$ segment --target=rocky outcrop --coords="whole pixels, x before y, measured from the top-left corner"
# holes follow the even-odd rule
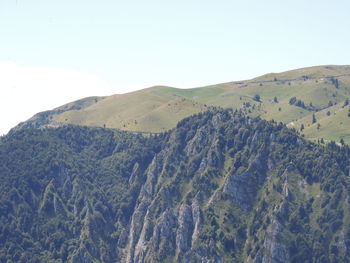
[[[262,164],[262,156],[257,156],[259,157],[254,158],[250,165],[244,172],[237,174],[233,174],[228,177],[223,188],[223,192],[229,195],[236,204],[241,208],[246,211],[252,208],[259,186],[265,179],[265,175],[266,171]]]
[[[141,232],[140,237],[135,247],[134,257],[133,262],[143,262],[147,252],[149,249],[149,240],[151,239],[153,232],[153,223],[150,217],[149,212],[148,210],[147,213],[145,217]]]
[[[139,201],[132,216],[130,225],[129,236],[129,245],[128,243],[126,262],[134,262],[135,251],[135,247],[139,240],[141,233],[142,229],[147,229],[148,227],[149,219],[145,221],[146,213],[148,212],[149,206],[151,203],[154,186],[156,179],[154,172],[157,168],[157,161],[156,156],[152,162],[148,171],[147,176],[147,181],[142,187],[140,192]],[[139,243],[136,257],[137,259],[142,251],[142,239],[144,239],[146,230],[143,230],[143,237]]]
[[[201,151],[203,146],[208,139],[208,134],[206,130],[206,128],[201,128],[197,130],[195,135],[188,143],[184,151],[185,151],[187,157],[188,156],[189,157],[197,154]]]
[[[183,254],[191,248],[192,242],[192,236],[194,228],[194,224],[193,219],[192,210],[190,206],[183,203],[180,207],[179,211],[178,220],[178,226],[176,236],[176,244],[178,257],[182,257]]]
[[[164,211],[155,225],[153,235],[151,241],[151,248],[153,252],[157,252],[159,260],[165,258],[174,256],[175,250],[175,239],[176,239],[174,230],[173,230],[176,225],[176,218],[174,214],[171,209],[166,209],[168,210]]]
[[[146,214],[148,205],[149,205],[149,202],[145,200],[145,201],[141,202],[136,208],[134,213],[133,214],[130,226],[129,235],[129,242],[127,250],[127,256],[126,261],[129,262],[133,262],[135,247],[137,243],[144,225],[144,218]]]
[[[282,194],[288,201],[292,201],[294,199],[294,195],[290,189],[288,181],[287,180],[283,183],[282,188]]]
[[[264,240],[263,246],[264,250],[264,254],[262,258],[261,263],[286,263],[290,262],[288,249],[287,248],[280,240],[282,240],[282,233],[283,229],[281,224],[279,223],[277,219],[273,219],[267,231],[266,236]]]
[[[192,212],[192,217],[194,225],[194,227],[192,235],[192,247],[194,246],[194,242],[198,239],[200,232],[202,217],[202,213],[200,208],[199,199],[198,195],[197,195],[194,200],[191,206]]]
[[[135,179],[139,174],[140,176],[140,167],[138,163],[136,162],[133,167],[131,174],[129,178],[129,184],[132,184],[135,180]]]

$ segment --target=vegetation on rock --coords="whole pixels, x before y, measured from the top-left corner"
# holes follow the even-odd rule
[[[123,131],[75,126],[14,131],[0,139],[0,218],[0,262],[229,262],[349,262],[350,255],[349,174],[350,150],[348,146],[338,146],[334,143],[318,145],[305,140],[294,131],[282,124],[249,117],[239,111],[216,109],[192,116],[181,121],[171,131],[147,136]]]

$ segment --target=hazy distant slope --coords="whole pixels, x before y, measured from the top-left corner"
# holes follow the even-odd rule
[[[54,116],[61,114],[67,111],[81,110],[91,105],[96,103],[105,98],[106,97],[102,97],[92,96],[94,97],[89,97],[68,103],[52,110],[50,110],[38,113],[28,120],[20,123],[15,127],[11,130],[13,131],[30,128],[37,128],[49,126],[61,126],[61,123],[56,123],[58,122],[53,121]]]
[[[250,115],[283,122],[299,130],[302,124],[307,128],[313,114],[317,114],[317,121],[323,122],[323,126],[328,125],[324,118],[330,118],[325,113],[335,105],[343,105],[345,100],[350,97],[350,66],[318,66],[316,67],[305,68],[279,73],[272,73],[250,80],[225,83],[186,90],[162,86],[157,86],[125,94],[115,95],[101,99],[84,108],[67,110],[51,116],[49,124],[62,124],[66,123],[93,126],[103,126],[128,130],[152,132],[160,132],[174,127],[180,119],[205,110],[211,106],[227,107],[241,110]],[[347,114],[341,114],[338,122],[343,122],[345,128],[340,133],[335,127],[322,130],[305,129],[305,135],[309,138],[331,138],[337,140],[341,138],[350,141],[346,125],[350,125]],[[255,100],[256,94],[260,96],[260,101]],[[293,96],[295,101],[290,103]]]
[[[318,66],[302,68],[288,71],[280,73],[271,73],[252,79],[251,81],[273,80],[276,76],[277,79],[284,80],[302,78],[300,77],[307,76],[313,78],[318,78],[328,76],[336,76],[345,74],[349,74],[350,70],[350,66],[348,65],[341,66],[335,65],[327,65],[323,66]]]

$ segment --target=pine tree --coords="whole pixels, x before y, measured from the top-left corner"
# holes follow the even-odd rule
[[[259,94],[255,94],[253,98],[253,100],[257,101],[258,102],[262,101],[261,100],[261,98]]]
[[[312,124],[316,123],[317,122],[315,114],[313,114],[312,117]]]

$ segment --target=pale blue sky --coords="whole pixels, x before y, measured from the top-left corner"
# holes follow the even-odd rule
[[[36,72],[40,77],[40,69],[65,69],[92,75],[106,85],[91,86],[88,91],[77,81],[74,87],[74,97],[69,96],[73,88],[66,84],[62,84],[61,92],[69,100],[90,95],[106,95],[125,92],[160,84],[186,88],[255,77],[268,72],[278,72],[301,67],[325,64],[350,64],[350,33],[350,1],[334,0],[252,1],[213,1],[205,0],[149,1],[65,0],[0,0],[0,61],[21,67],[22,72],[37,66]],[[60,105],[65,98],[63,95],[62,101],[52,101],[50,105],[43,104],[40,109],[45,110]],[[28,82],[28,86],[20,88],[30,89],[36,85]],[[18,95],[20,85],[12,84]],[[1,89],[10,89],[0,81]],[[35,110],[39,109],[40,101],[37,101]],[[48,85],[47,89],[54,89]],[[17,72],[15,76],[21,77]]]

